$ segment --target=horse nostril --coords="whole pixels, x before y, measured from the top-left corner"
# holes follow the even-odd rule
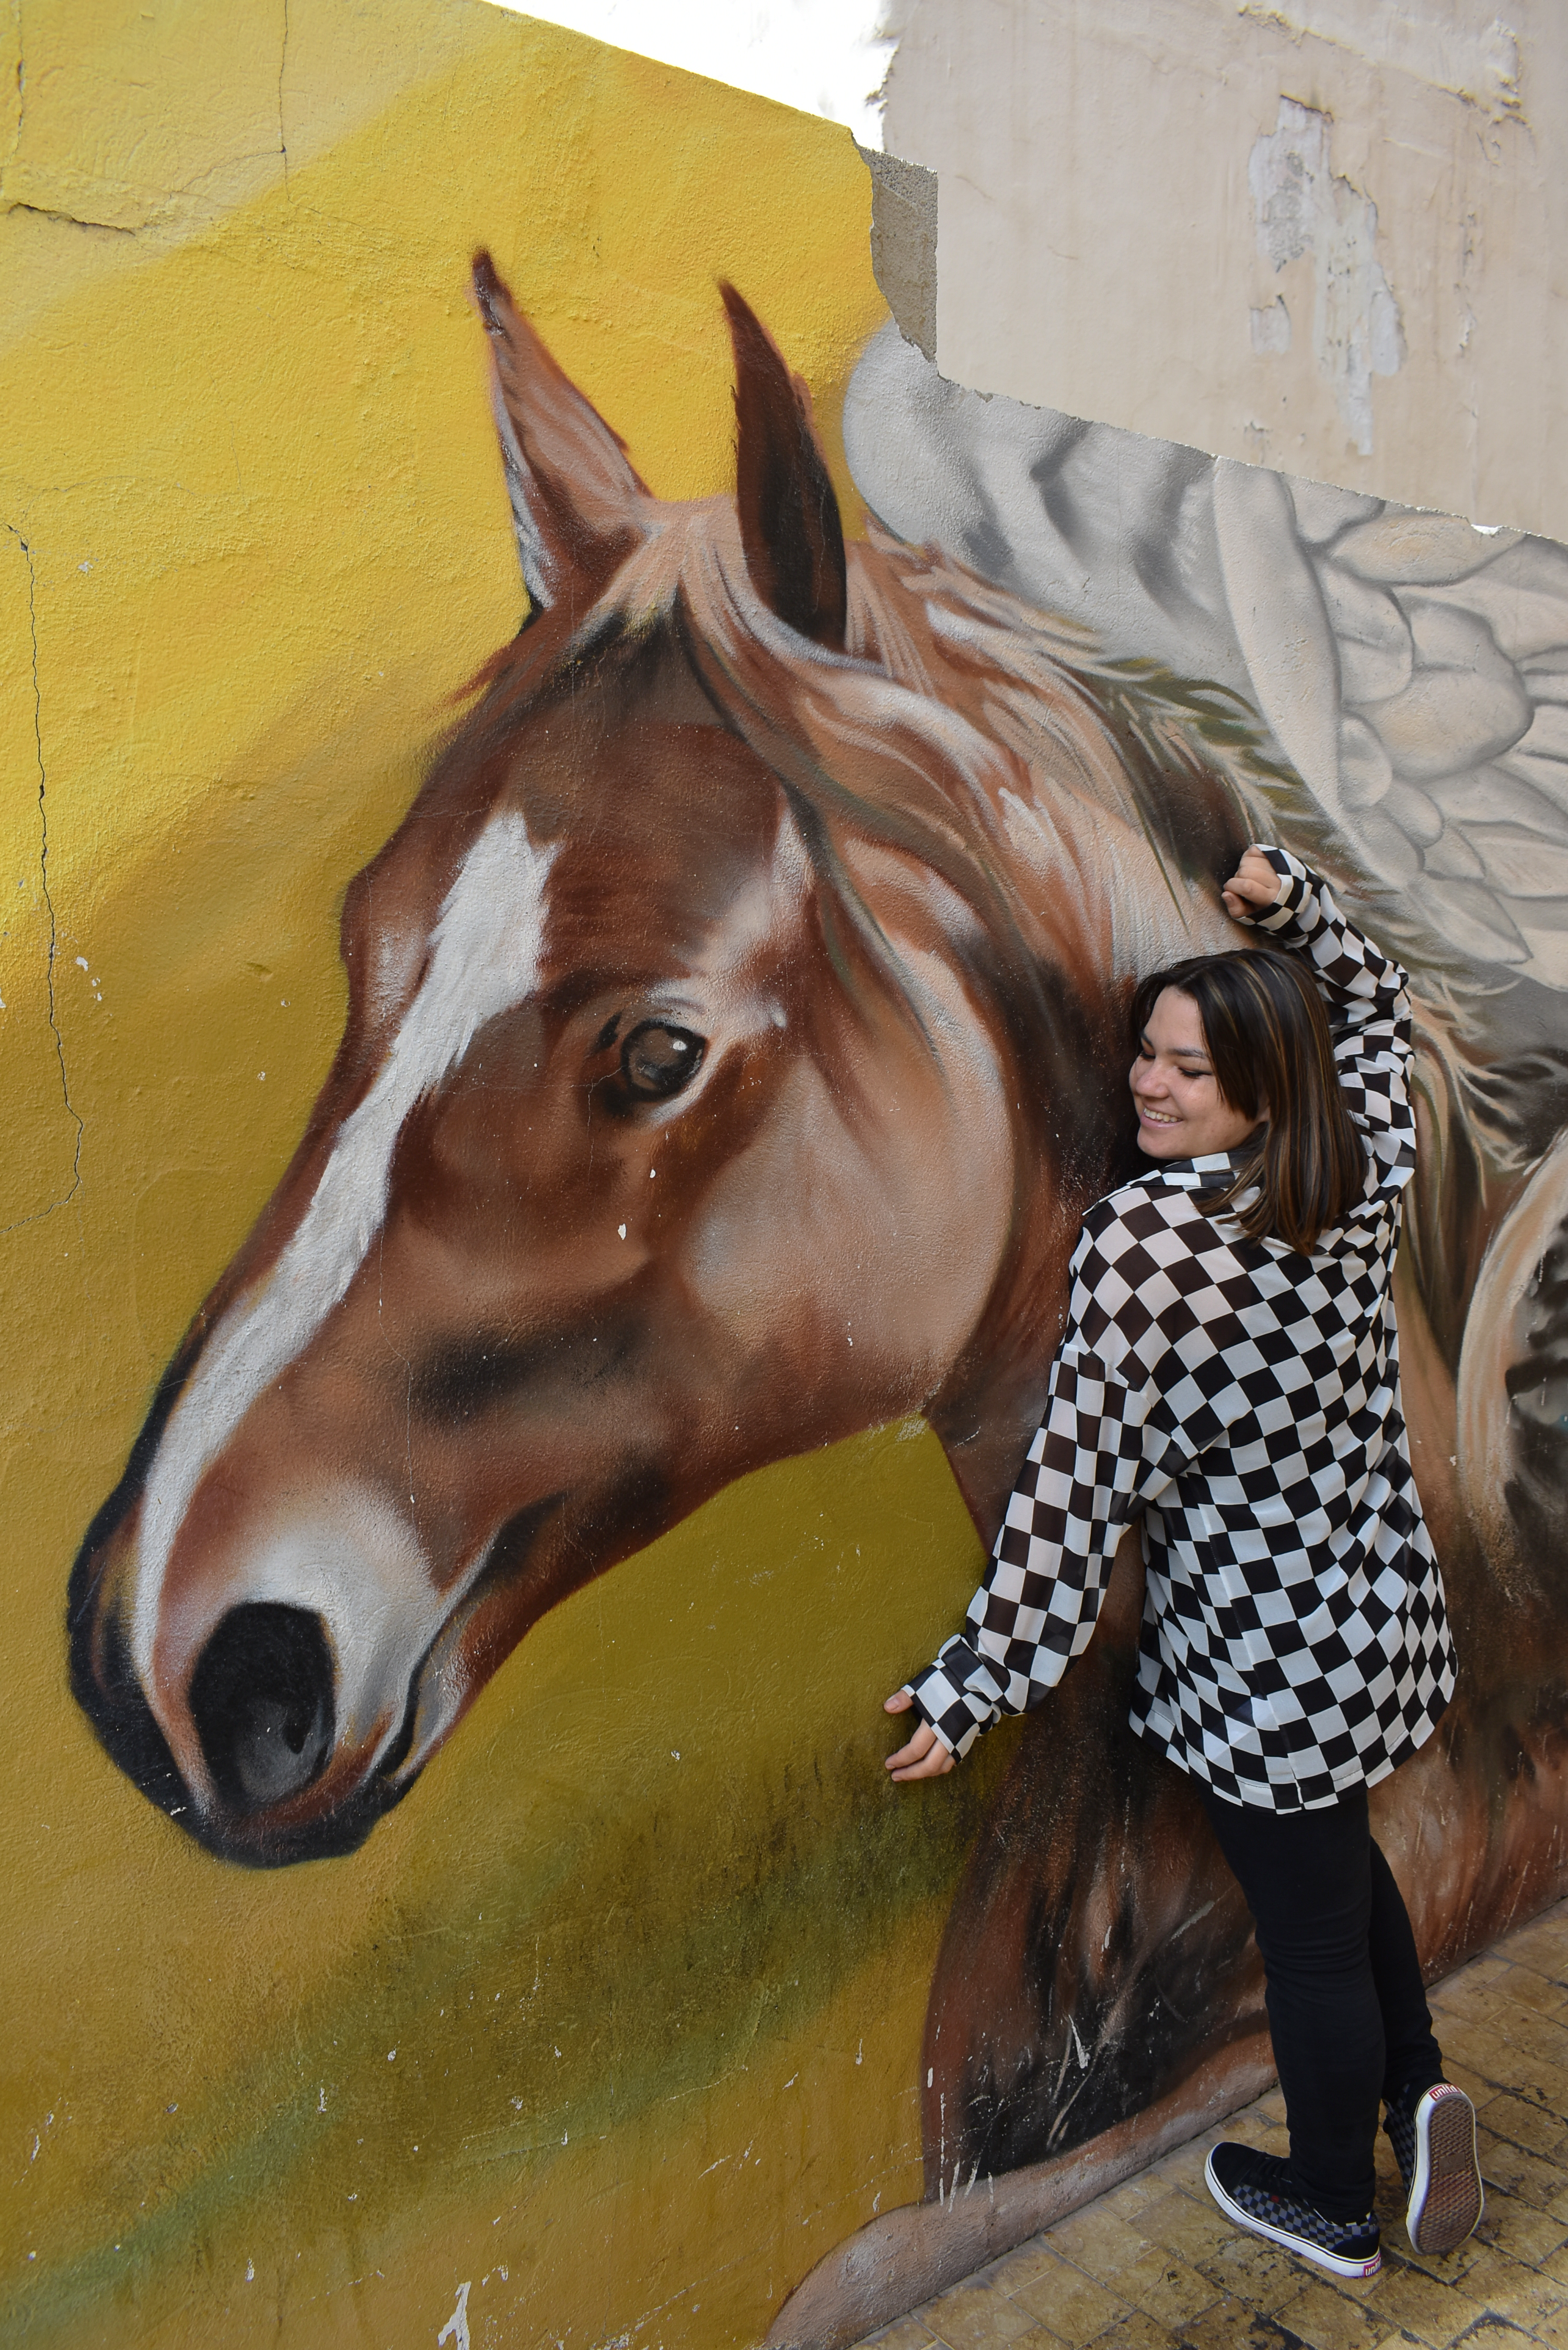
[[[190,1709],[208,1766],[222,1800],[235,1813],[254,1813],[300,1793],[318,1776],[330,1752],[334,1730],[334,1673],[330,1648],[321,1619],[314,1614],[283,1604],[259,1603],[239,1607],[223,1619],[199,1659],[190,1687]]]

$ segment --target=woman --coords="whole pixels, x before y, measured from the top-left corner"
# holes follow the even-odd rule
[[[1400,1402],[1391,1282],[1404,1187],[1414,1168],[1409,1009],[1402,971],[1342,919],[1324,884],[1285,851],[1252,847],[1223,894],[1229,913],[1268,932],[1277,946],[1189,962],[1147,978],[1135,995],[1132,1088],[1147,1170],[1089,1211],[1072,1263],[1073,1295],[1044,1412],[964,1628],[886,1708],[921,1718],[887,1767],[901,1782],[945,1773],[1000,1716],[1039,1703],[1091,1638],[1120,1530],[1141,1512],[1147,1587],[1131,1726],[1191,1776],[1254,1918],[1292,2149],[1288,2160],[1223,2142],[1207,2158],[1210,2191],[1235,2222],[1340,2276],[1368,2277],[1381,2266],[1373,2160],[1380,2097],[1407,2193],[1407,2229],[1417,2251],[1447,2251],[1470,2233],[1483,2209],[1469,2100],[1444,2081],[1407,1910],[1368,1825],[1367,1791],[1426,1742],[1452,1692],[1454,1668],[1440,1579],[1411,1471]]]

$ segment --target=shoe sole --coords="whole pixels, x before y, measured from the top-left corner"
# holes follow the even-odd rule
[[[1453,2092],[1417,2106],[1416,2123],[1416,2157],[1407,2211],[1407,2232],[1413,2249],[1426,2255],[1439,2255],[1454,2250],[1471,2234],[1484,2213],[1484,2193],[1477,2159],[1474,2108],[1463,2092]]]
[[[1242,2230],[1272,2242],[1328,2273],[1343,2279],[1361,2281],[1379,2274],[1383,2264],[1380,2250],[1367,2261],[1344,2259],[1285,2229],[1277,2228],[1251,2215],[1231,2199],[1213,2173],[1211,2152],[1205,2164],[1205,2180],[1212,2198],[1231,2220]]]

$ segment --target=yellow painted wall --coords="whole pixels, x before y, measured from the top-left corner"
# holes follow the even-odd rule
[[[867,175],[843,131],[468,0],[16,0],[1,35],[0,203],[0,1506],[8,1638],[3,1762],[5,2330],[46,2344],[432,2344],[466,2279],[472,2342],[733,2345],[753,2339],[823,2251],[919,2189],[918,2035],[947,1892],[1007,1741],[940,1803],[893,1797],[875,1700],[949,1625],[973,1579],[974,1538],[932,1439],[912,1426],[763,1472],[555,1612],[504,1669],[410,1799],[353,1857],[251,1876],[202,1855],[104,1759],[67,1693],[61,1612],[71,1552],[122,1463],[162,1364],[284,1167],[330,1055],[344,1009],[335,919],[343,886],[406,807],[452,693],[516,625],[523,604],[466,267],[479,241],[660,494],[706,494],[731,478],[730,358],[713,280],[733,276],[810,381],[830,441],[848,369],[883,312],[869,269]]]

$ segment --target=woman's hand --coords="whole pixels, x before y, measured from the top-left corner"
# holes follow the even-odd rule
[[[1245,919],[1251,910],[1265,910],[1275,903],[1281,888],[1281,877],[1259,847],[1249,847],[1244,853],[1235,876],[1222,888],[1222,899],[1227,910],[1233,919]]]
[[[886,1758],[885,1767],[898,1782],[939,1776],[953,1769],[955,1758],[927,1722],[921,1719],[906,1744]],[[885,1700],[885,1711],[893,1715],[911,1710],[914,1701],[909,1691],[901,1689]]]

